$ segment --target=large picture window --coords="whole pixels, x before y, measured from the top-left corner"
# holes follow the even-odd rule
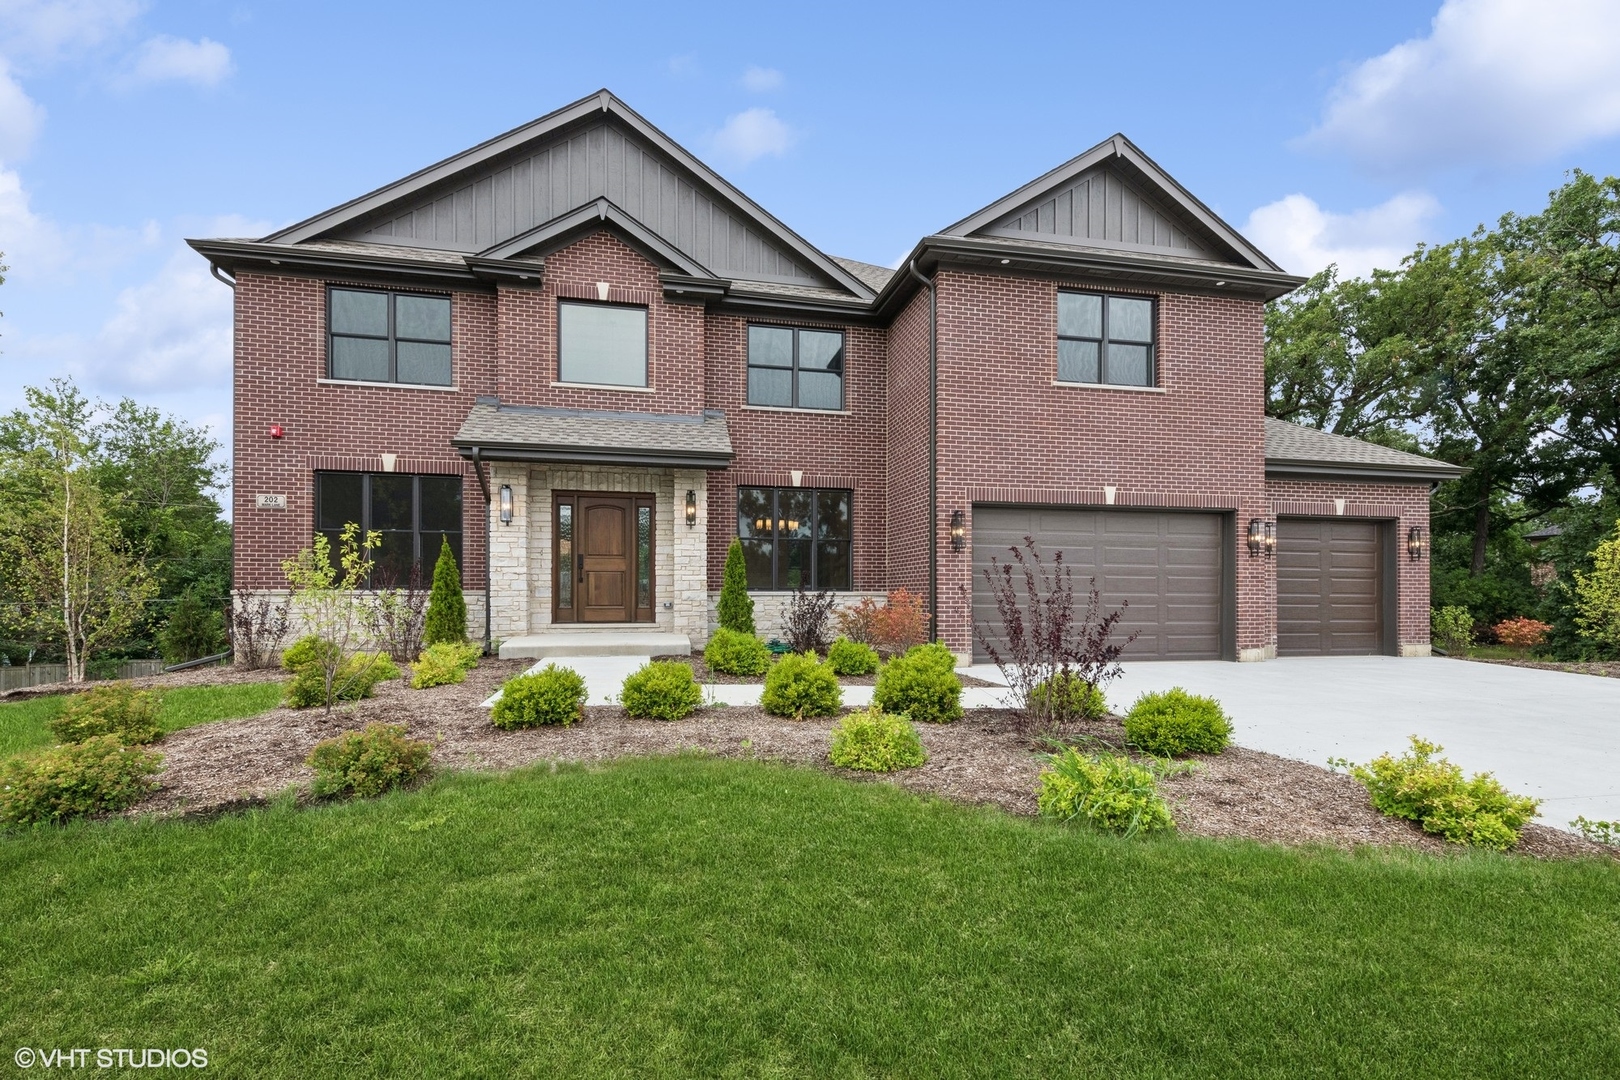
[[[748,401],[750,405],[839,411],[843,408],[844,334],[837,332],[757,325],[748,327]]]
[[[381,535],[381,545],[369,553],[375,564],[367,588],[401,587],[409,581],[412,568],[420,562],[424,581],[429,580],[443,540],[448,540],[459,569],[462,563],[462,480],[461,476],[316,472],[316,529],[327,536],[335,559],[338,553],[341,532],[346,523],[357,523],[363,533],[378,531]]]
[[[648,324],[646,308],[621,305],[561,302],[559,306],[559,381],[602,385],[647,387]]]
[[[334,379],[447,386],[452,384],[451,337],[451,306],[449,297],[332,287],[329,291],[329,351],[328,376]]]
[[[763,590],[827,589],[846,590],[852,589],[852,492],[795,488],[738,487],[738,533],[746,561],[749,588]]]
[[[1073,292],[1058,292],[1058,381],[1140,386],[1153,386],[1155,381],[1154,302],[1147,298]]]

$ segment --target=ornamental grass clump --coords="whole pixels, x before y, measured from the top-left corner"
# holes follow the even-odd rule
[[[1137,763],[1118,753],[1084,754],[1072,747],[1050,755],[1040,777],[1038,804],[1041,815],[1066,823],[1078,823],[1130,837],[1174,830],[1174,822],[1167,804],[1158,792],[1156,771],[1149,765]]]
[[[414,690],[463,682],[468,671],[478,665],[479,647],[468,643],[442,642],[426,647],[412,666],[411,686]]]
[[[702,703],[702,690],[693,675],[690,665],[679,661],[652,661],[625,678],[619,699],[629,717],[673,721],[684,719]]]
[[[725,674],[745,677],[762,675],[770,665],[770,653],[768,647],[753,634],[721,627],[715,631],[704,651],[704,661],[711,670]]]
[[[79,743],[98,736],[113,736],[123,747],[155,742],[162,734],[158,719],[160,696],[152,691],[137,691],[126,684],[112,684],[71,696],[59,714],[47,724],[51,734],[61,743]]]
[[[834,673],[840,676],[863,676],[875,673],[879,666],[878,652],[869,645],[854,641],[846,637],[840,637],[832,642],[827,652],[827,660],[833,669]]]
[[[772,665],[766,676],[761,703],[767,713],[801,719],[810,716],[835,716],[842,707],[842,690],[832,669],[812,654],[787,654]]]
[[[891,660],[880,669],[874,692],[873,704],[886,712],[905,715],[914,722],[947,723],[962,718],[962,708],[960,703],[961,683],[955,672],[955,655],[940,642],[913,646],[903,655]]]
[[[1437,756],[1444,748],[1411,735],[1411,748],[1398,759],[1386,753],[1363,766],[1334,758],[1329,764],[1344,768],[1367,788],[1374,808],[1388,815],[1418,822],[1424,830],[1454,843],[1504,850],[1517,844],[1521,828],[1537,814],[1539,799],[1510,794],[1491,773],[1478,773],[1466,779],[1461,767]]]
[[[492,721],[496,727],[508,730],[538,726],[568,726],[583,718],[587,692],[584,678],[572,669],[551,663],[537,672],[516,676],[505,683],[492,710]]]
[[[1229,745],[1233,726],[1219,703],[1213,698],[1191,694],[1178,686],[1167,691],[1142,694],[1124,718],[1124,731],[1128,740],[1145,753],[1163,757],[1174,757],[1192,753],[1219,753]]]
[[[311,790],[318,796],[352,794],[361,797],[376,797],[421,775],[428,767],[432,748],[429,743],[409,738],[405,727],[372,722],[362,731],[351,731],[316,744],[306,761],[317,773]]]
[[[830,763],[843,768],[884,773],[920,766],[926,762],[927,756],[916,730],[906,718],[885,713],[874,707],[868,710],[849,713],[834,727],[829,756]]]
[[[0,766],[0,824],[30,825],[53,824],[88,815],[120,811],[134,804],[159,787],[153,776],[162,765],[162,754],[122,745],[117,735],[105,734],[66,744],[34,755],[12,758]]]

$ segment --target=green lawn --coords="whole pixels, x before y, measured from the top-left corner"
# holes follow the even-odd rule
[[[1620,866],[1487,855],[1344,854],[1181,839],[1132,843],[777,765],[678,758],[621,762],[606,768],[448,776],[419,791],[368,803],[268,810],[196,822],[123,821],[0,835],[0,1051],[20,1046],[206,1047],[211,1076],[1099,1076],[1588,1077],[1620,1075]]]
[[[253,715],[277,707],[284,690],[280,681],[180,688],[164,691],[159,711],[159,723],[165,733],[208,722]],[[0,758],[54,744],[46,724],[58,714],[67,699],[67,695],[51,695],[0,704]]]

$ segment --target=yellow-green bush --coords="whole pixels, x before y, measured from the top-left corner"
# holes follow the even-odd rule
[[[1029,708],[1034,715],[1060,721],[1075,718],[1097,719],[1108,715],[1108,705],[1104,691],[1073,674],[1065,675],[1060,672],[1034,686],[1029,693]]]
[[[372,697],[377,683],[400,677],[400,669],[385,652],[360,652],[349,655],[339,666],[332,681],[332,699],[334,703]],[[287,688],[285,703],[294,708],[305,708],[325,705],[327,692],[325,671],[318,659],[311,659],[292,669],[295,673]]]
[[[155,742],[162,733],[157,717],[161,697],[152,691],[137,691],[126,684],[115,683],[70,696],[61,711],[47,726],[58,742],[78,743],[97,736],[112,735],[124,746]]]
[[[636,718],[649,718],[671,721],[680,720],[696,709],[702,702],[702,692],[688,664],[678,661],[659,661],[648,663],[625,679],[621,692],[620,701],[628,716]]]
[[[913,646],[904,655],[892,659],[880,669],[874,692],[874,704],[885,712],[904,715],[916,722],[945,723],[960,719],[962,712],[960,703],[961,683],[955,672],[955,657],[947,647],[938,643]]]
[[[839,637],[828,647],[827,660],[836,675],[843,676],[861,676],[873,674],[879,668],[879,655],[870,645],[853,641],[845,637]]]
[[[868,710],[850,713],[834,727],[829,759],[834,765],[851,769],[879,772],[889,772],[923,765],[928,758],[914,727],[904,717],[887,714],[874,707]]]
[[[1191,694],[1178,686],[1167,691],[1141,694],[1124,719],[1124,730],[1128,740],[1144,752],[1163,757],[1172,757],[1190,753],[1220,753],[1229,743],[1233,727],[1218,702],[1213,698]]]
[[[479,650],[478,646],[462,642],[442,642],[426,647],[412,666],[412,689],[420,689],[463,682],[468,671],[477,665]]]
[[[765,711],[772,714],[802,719],[807,716],[833,716],[842,708],[842,690],[831,668],[812,654],[788,654],[779,659],[766,674],[761,703]]]
[[[362,731],[351,731],[316,744],[307,760],[316,773],[312,791],[321,796],[350,793],[363,797],[375,797],[420,775],[428,768],[432,748],[429,743],[409,738],[405,727],[372,722]]]
[[[538,672],[516,676],[505,683],[492,710],[492,721],[497,728],[510,729],[547,725],[567,726],[582,718],[587,696],[587,690],[583,677],[572,669],[551,663]]]
[[[91,737],[30,756],[13,758],[0,765],[0,823],[18,825],[56,823],[87,815],[122,810],[139,801],[159,786],[152,776],[161,768],[162,754],[122,745],[116,735],[108,734]]]
[[[1084,754],[1070,746],[1048,757],[1048,763],[1041,773],[1038,803],[1040,814],[1064,822],[1076,822],[1130,836],[1174,830],[1174,822],[1167,805],[1158,792],[1154,769],[1138,763],[1121,754]]]
[[[1374,807],[1384,814],[1418,822],[1425,831],[1439,835],[1452,842],[1503,850],[1516,845],[1521,828],[1536,815],[1540,800],[1509,793],[1491,773],[1479,773],[1466,779],[1461,767],[1436,756],[1444,748],[1411,735],[1411,748],[1397,759],[1387,753],[1362,766],[1339,760],[1332,763],[1344,767],[1367,788]]]
[[[707,666],[714,671],[737,676],[755,676],[763,674],[770,665],[770,654],[766,645],[752,634],[721,627],[715,631],[704,651],[704,659]]]

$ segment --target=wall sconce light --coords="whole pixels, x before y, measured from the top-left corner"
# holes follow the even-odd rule
[[[1275,556],[1277,545],[1277,531],[1275,522],[1267,522],[1265,525],[1265,540],[1266,556],[1270,558]]]
[[[1256,557],[1264,554],[1266,545],[1265,532],[1265,524],[1259,517],[1250,521],[1248,526],[1247,541],[1248,549],[1251,557]]]
[[[1422,528],[1418,526],[1412,526],[1408,534],[1407,547],[1410,558],[1415,561],[1422,559],[1426,546],[1426,539]]]
[[[697,500],[695,490],[686,491],[685,504],[685,520],[688,528],[695,528],[697,521]]]
[[[962,551],[965,546],[965,512],[959,509],[952,511],[950,521],[950,543],[952,551]]]
[[[510,485],[502,484],[499,490],[499,512],[500,520],[503,525],[509,525],[513,522],[514,510],[513,492]]]

